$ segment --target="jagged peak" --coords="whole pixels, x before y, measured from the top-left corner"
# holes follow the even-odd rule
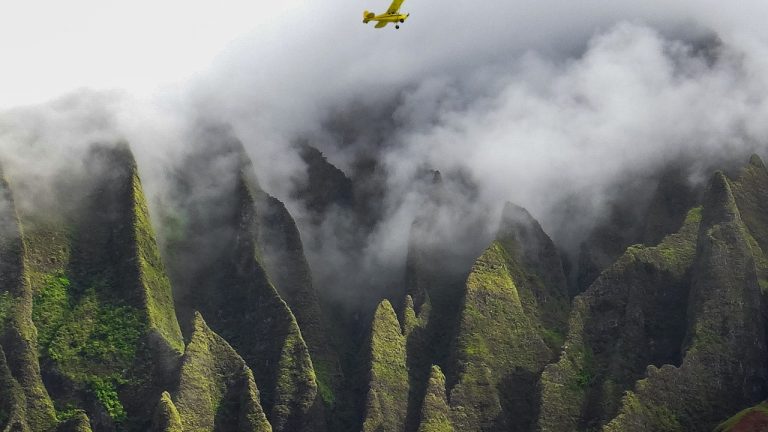
[[[402,328],[400,324],[396,313],[391,303],[385,299],[380,302],[376,309],[372,325],[373,329],[372,332],[391,327],[394,323],[398,328]]]
[[[400,431],[404,426],[406,417],[409,386],[406,362],[406,341],[394,310],[392,306],[388,300],[384,300],[378,305],[373,321],[369,341],[369,377],[369,387],[366,399],[366,405],[362,428],[363,432],[384,431]]]
[[[402,330],[404,335],[408,336],[420,325],[421,321],[420,316],[417,316],[414,306],[414,302],[411,295],[406,295],[403,308],[402,315]]]
[[[765,170],[766,168],[762,159],[756,154],[752,154],[749,160],[749,164],[755,167]]]
[[[202,315],[199,311],[195,310],[193,314],[193,334],[200,332],[210,331]]]
[[[92,143],[89,148],[86,159],[87,165],[91,167],[95,164],[101,163],[103,168],[107,170],[117,167],[127,169],[129,173],[133,173],[137,171],[137,166],[135,158],[127,141],[119,141],[112,143]]]
[[[503,227],[514,223],[539,224],[528,211],[523,207],[517,205],[510,202],[506,202],[502,212],[501,227]]]
[[[171,398],[170,394],[166,390],[161,395],[160,399],[158,402],[154,415],[151,430],[151,432],[182,432],[182,427],[180,415]]]
[[[729,182],[725,175],[722,171],[717,171],[713,176],[705,193],[701,227],[703,229],[707,229],[714,225],[735,220],[740,218],[739,211]]]
[[[270,431],[271,429],[259,401],[259,392],[254,381],[252,372],[243,359],[224,339],[209,328],[201,314],[195,310],[193,320],[193,332],[182,361],[178,387],[173,399],[184,428],[190,430],[213,430],[215,426],[224,428],[236,422],[239,426],[238,430]],[[219,407],[225,406],[232,411],[232,417],[219,417]]]
[[[516,247],[525,248],[532,246],[540,247],[544,243],[552,243],[550,238],[544,231],[537,220],[523,207],[507,202],[504,207],[498,229],[496,239],[507,243],[512,242]]]
[[[440,367],[436,365],[432,365],[431,370],[421,414],[421,423],[417,432],[450,432],[454,430],[450,417],[450,409],[447,400],[445,384],[445,377]]]

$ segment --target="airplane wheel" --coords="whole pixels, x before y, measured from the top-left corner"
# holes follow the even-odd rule
[[[398,25],[396,25],[395,28],[398,29],[401,27]]]
[[[400,21],[400,23],[404,23],[404,19],[400,19],[399,23]]]

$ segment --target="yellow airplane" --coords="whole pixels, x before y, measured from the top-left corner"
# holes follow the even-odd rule
[[[371,21],[377,21],[375,28],[382,28],[391,22],[396,23],[395,28],[400,29],[399,23],[404,23],[410,14],[403,14],[399,12],[399,10],[404,0],[393,0],[386,13],[378,15],[372,12],[365,10],[363,17],[363,23],[367,23]]]

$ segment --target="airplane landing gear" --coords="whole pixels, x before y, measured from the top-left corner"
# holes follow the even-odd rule
[[[398,29],[401,27],[398,25],[396,25],[395,28]]]

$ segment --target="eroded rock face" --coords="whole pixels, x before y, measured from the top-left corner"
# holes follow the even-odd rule
[[[200,314],[195,313],[193,334],[183,358],[178,387],[171,402],[163,395],[159,407],[161,419],[159,423],[164,423],[165,428],[172,428],[176,422],[174,411],[178,410],[178,415],[183,430],[272,431],[259,401],[259,393],[251,371],[241,357],[220,337],[210,330]]]
[[[409,384],[406,363],[406,341],[394,310],[389,302],[385,300],[377,307],[372,324],[368,350],[368,360],[369,376],[362,430],[366,432],[382,431],[387,432],[399,432],[404,430],[407,412]]]
[[[596,427],[615,415],[623,392],[632,388],[636,380],[642,377],[648,365],[679,364],[681,346],[685,333],[690,270],[694,257],[701,210],[695,208],[689,214],[683,227],[679,233],[669,236],[656,247],[633,246],[614,264],[604,271],[586,292],[574,299],[565,346],[558,362],[548,366],[542,376],[541,413],[538,426],[543,430],[575,430],[581,427]]]
[[[169,393],[167,391],[163,392],[155,410],[152,421],[151,432],[183,432],[181,417],[176,407],[173,402]]]
[[[446,396],[445,381],[445,377],[438,366],[432,365],[428,386],[422,406],[421,419],[418,432],[451,432],[455,430],[451,421],[450,410]]]
[[[458,334],[454,350],[455,368],[450,400],[454,416],[454,425],[460,430],[527,430],[536,419],[537,405],[531,396],[536,394],[538,377],[546,364],[553,360],[553,350],[558,350],[565,329],[564,323],[568,308],[567,291],[562,265],[552,242],[524,209],[507,204],[497,238],[475,263],[467,280]]]
[[[767,197],[766,172],[758,158],[754,157],[734,180],[718,172],[710,182],[701,207],[690,211],[680,232],[667,237],[656,247],[631,246],[615,264],[604,271],[586,292],[575,299],[564,351],[558,362],[547,367],[542,377],[541,430],[572,430],[601,427],[606,431],[659,430],[711,430],[725,417],[762,399],[766,390],[765,298],[761,284],[766,267],[764,254],[757,239],[765,224],[761,204]]]
[[[360,353],[344,353],[348,376],[343,379],[295,223],[283,204],[260,189],[240,143],[225,140],[206,147],[190,161],[190,172],[179,175],[178,202],[167,203],[163,226],[166,262],[161,256],[136,164],[127,145],[95,146],[88,156],[89,176],[71,176],[57,185],[60,195],[41,206],[17,204],[10,190],[17,185],[0,178],[0,429],[6,431],[337,431],[546,431],[745,430],[765,424],[763,400],[768,392],[768,354],[766,345],[768,268],[768,171],[757,156],[732,178],[715,173],[700,200],[681,197],[673,180],[658,190],[645,225],[636,229],[655,244],[624,247],[587,289],[569,304],[568,286],[557,248],[527,210],[507,204],[496,236],[469,266],[455,252],[441,250],[448,242],[422,243],[422,234],[429,238],[429,217],[414,222],[404,285],[392,288],[391,302],[377,296],[378,307],[359,320],[372,323],[357,329],[366,343],[345,342]],[[338,411],[340,397],[357,399]],[[660,235],[680,222],[675,234]],[[695,200],[682,218],[677,212]]]
[[[184,172],[179,173],[175,206],[177,218],[184,222],[177,240],[168,245],[169,265],[177,290],[177,306],[182,317],[189,322],[192,311],[199,310],[216,333],[220,335],[241,355],[253,372],[267,417],[276,431],[300,431],[324,425],[322,407],[318,399],[318,384],[310,353],[295,315],[276,289],[276,283],[296,308],[312,339],[312,346],[317,348],[318,364],[324,367],[324,385],[329,389],[333,359],[323,344],[319,308],[308,275],[297,232],[279,203],[259,189],[252,166],[241,144],[226,131],[214,129],[204,131],[199,151],[190,155]],[[269,249],[268,245],[277,245],[277,250]],[[264,228],[264,223],[275,224]],[[291,271],[282,267],[291,265]]]

